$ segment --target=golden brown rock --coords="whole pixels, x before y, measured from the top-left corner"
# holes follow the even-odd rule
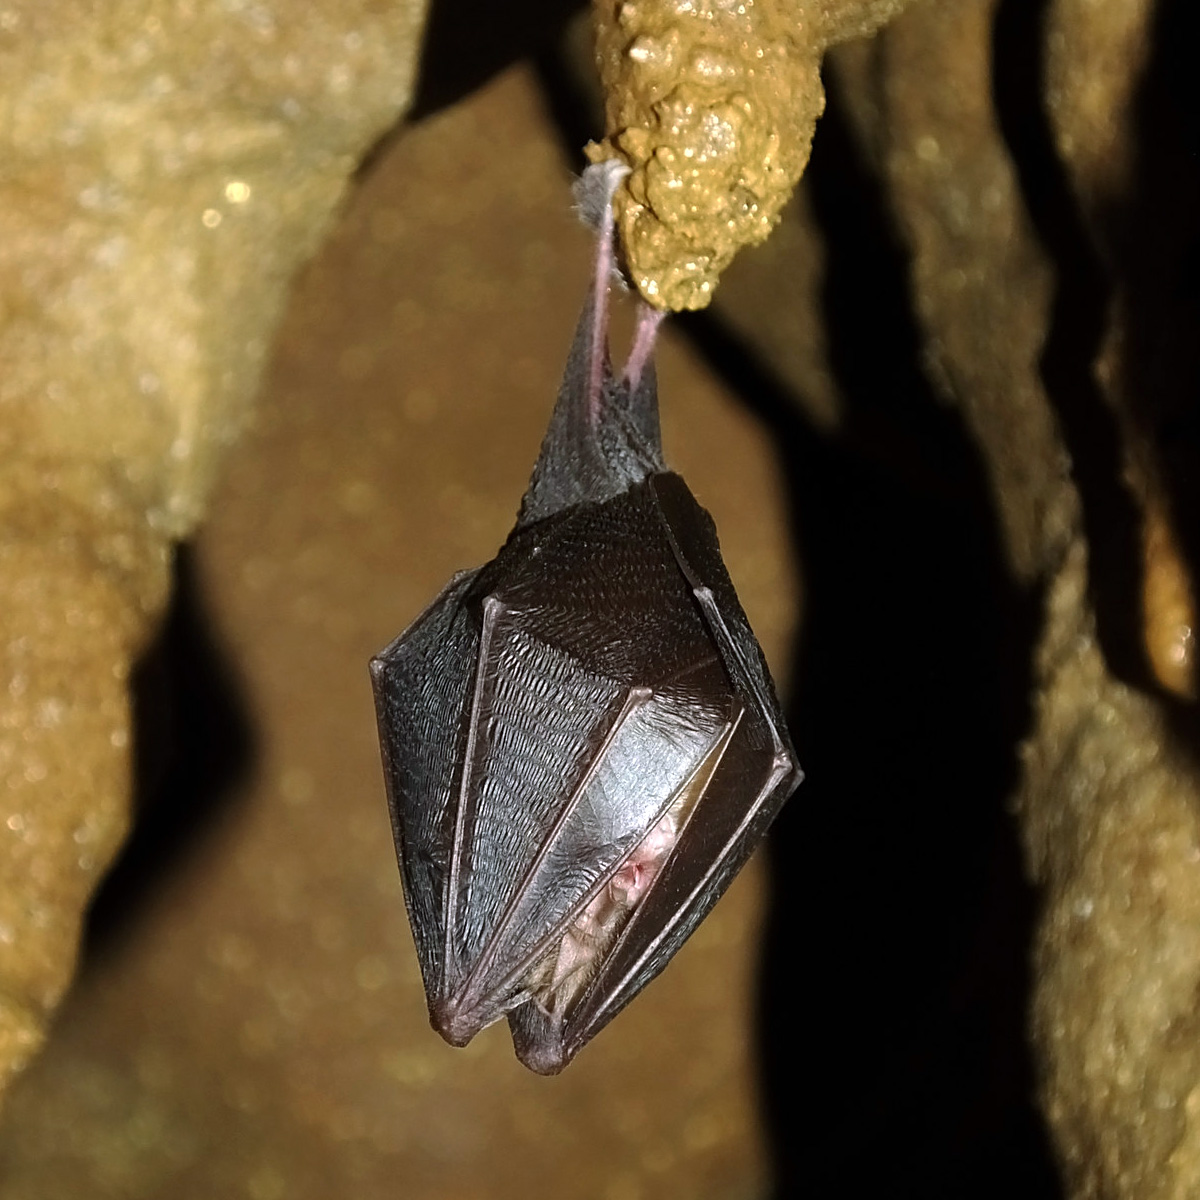
[[[1189,235],[1189,217],[1179,218],[1194,196],[1196,183],[1176,168],[1169,179],[1156,178],[1154,145],[1169,142],[1170,130],[1154,133],[1152,121],[1172,118],[1170,113],[1156,114],[1144,95],[1149,81],[1163,71],[1152,62],[1158,13],[1150,0],[1126,4],[1097,21],[1079,0],[1062,0],[1051,8],[1046,34],[1046,93],[1054,144],[1071,171],[1071,184],[1096,253],[1107,269],[1112,309],[1096,364],[1097,381],[1122,430],[1122,467],[1141,516],[1143,637],[1149,664],[1159,683],[1183,699],[1194,698],[1193,642],[1195,622],[1194,588],[1179,535],[1179,523],[1187,521],[1188,499],[1174,496],[1161,430],[1180,421],[1180,410],[1190,406],[1185,372],[1178,372],[1179,356],[1171,344],[1180,334],[1171,327],[1186,323],[1190,342],[1195,314],[1178,303],[1170,313],[1163,310],[1163,291],[1169,303],[1178,299],[1158,258],[1164,253],[1177,260]],[[1135,228],[1140,210],[1152,206],[1159,233]],[[1174,195],[1153,195],[1151,189],[1165,184]],[[1149,329],[1150,356],[1146,351],[1140,327]],[[1155,360],[1148,377],[1144,356]],[[1188,461],[1183,472],[1194,475],[1194,462]]]
[[[581,286],[561,266],[587,253],[560,210],[565,190],[527,82],[512,80],[393,148],[297,303],[258,440],[247,445],[201,556],[265,735],[260,780],[169,887],[120,957],[98,964],[65,1014],[59,1038],[14,1094],[4,1192],[21,1196],[392,1195],[399,1177],[411,1195],[572,1193],[584,1177],[606,1193],[728,1194],[762,1178],[745,1049],[751,888],[741,883],[672,969],[561,1081],[519,1076],[501,1033],[455,1055],[427,1031],[383,820],[366,682],[355,669],[455,567],[484,559],[505,533],[542,425],[562,347]],[[1184,277],[1161,274],[1196,224],[1195,172],[1154,158],[1163,115],[1147,109],[1163,38],[1153,5],[1053,0],[1046,6],[930,0],[896,21],[878,44],[835,51],[846,105],[906,245],[925,368],[982,448],[1010,574],[1042,607],[1018,809],[1028,864],[1042,893],[1032,1011],[1043,1102],[1073,1197],[1162,1200],[1200,1191],[1200,788],[1187,703],[1193,680],[1178,673],[1193,603],[1196,545],[1186,429],[1194,388],[1180,349],[1196,327]],[[59,3],[0,8],[5,134],[0,215],[0,455],[34,459],[6,478],[1,621],[10,688],[3,738],[7,873],[33,901],[0,908],[0,1057],[9,1073],[27,1057],[64,982],[81,900],[123,826],[127,727],[122,674],[162,600],[164,546],[197,518],[223,442],[241,425],[281,279],[315,236],[356,155],[403,101],[409,70],[390,75],[387,54],[412,44],[399,8],[254,6],[110,5],[105,37]],[[610,135],[599,153],[625,155],[634,167],[619,219],[639,287],[666,308],[701,307],[734,250],[766,234],[804,164],[823,97],[817,66],[824,46],[876,27],[898,4],[597,2]],[[667,343],[662,390],[688,406],[664,417],[670,454],[721,518],[730,558],[765,642],[777,645],[793,613],[760,453],[723,421],[712,385]],[[836,437],[842,405],[816,331],[821,251],[801,198],[787,236],[809,269],[789,292],[752,266],[731,289],[730,320],[810,396],[812,419]],[[695,1027],[709,1040],[701,1057],[679,1054]],[[62,801],[52,821],[34,798],[53,789]]]
[[[131,733],[127,686],[130,664],[167,592],[167,549],[134,506],[121,503],[118,489],[95,470],[70,464],[11,461],[5,465],[0,492],[0,673],[6,688],[0,719],[0,990],[0,1087],[25,1065],[43,1037],[46,1020],[61,999],[73,968],[81,918],[94,886],[117,849],[128,822]]]
[[[1195,1114],[1200,1088],[1200,1021],[1194,999],[1200,984],[1200,825],[1194,764],[1176,748],[1159,705],[1113,679],[1086,616],[1086,560],[1077,547],[1054,583],[1039,661],[1041,681],[1036,731],[1026,747],[1022,813],[1032,869],[1045,890],[1045,909],[1037,940],[1034,1030],[1043,1059],[1044,1101],[1073,1196],[1181,1198],[1195,1194],[1200,1131]]]
[[[80,917],[94,885],[118,846],[128,819],[130,723],[126,687],[130,658],[137,648],[146,618],[166,593],[165,549],[119,507],[107,519],[73,508],[69,490],[51,468],[42,471],[23,488],[11,486],[25,473],[10,467],[0,511],[6,530],[0,546],[0,611],[5,615],[0,674],[7,686],[0,726],[0,977],[0,1087],[22,1068],[41,1041],[47,1016],[60,1001],[73,968]],[[31,503],[41,488],[50,500],[39,507]]]
[[[1060,0],[1050,5],[1045,29],[1012,27],[1016,5],[1003,8],[999,45],[993,41],[998,6],[939,3],[915,7],[885,33],[874,56],[840,51],[846,87],[880,102],[855,105],[865,145],[875,148],[912,255],[913,290],[933,374],[970,423],[989,464],[1012,567],[1020,579],[1045,588],[1045,616],[1036,659],[1036,701],[1018,802],[1030,868],[1043,893],[1036,944],[1033,1019],[1043,1100],[1072,1196],[1153,1199],[1193,1196],[1200,1181],[1200,1041],[1195,1004],[1200,978],[1200,782],[1193,750],[1179,741],[1180,726],[1146,679],[1119,677],[1120,637],[1159,639],[1176,648],[1191,585],[1181,547],[1148,502],[1146,540],[1136,538],[1138,500],[1171,485],[1152,438],[1163,402],[1135,371],[1149,273],[1139,271],[1157,230],[1115,218],[1132,207],[1149,182],[1138,159],[1152,142],[1138,98],[1145,86],[1153,11],[1148,4],[1105,7]],[[1030,76],[1012,56],[1028,52],[1043,37],[1049,124],[1039,133],[1036,100],[1019,109]],[[1123,581],[1142,582],[1121,593],[1104,572],[1116,541]],[[1178,379],[1162,368],[1160,323],[1158,376],[1170,389]],[[994,64],[1010,90],[987,83]],[[1137,628],[1144,594],[1151,627]]]
[[[838,425],[843,407],[830,365],[827,328],[821,317],[821,296],[827,281],[826,252],[803,180],[781,213],[780,221],[768,242],[737,256],[723,275],[713,303],[714,313],[777,372],[816,428],[832,433]]]
[[[771,232],[807,161],[814,127],[825,103],[818,66],[826,46],[873,30],[900,10],[904,0],[851,0],[847,3],[806,3],[802,0],[747,0],[739,5],[707,0],[595,0],[598,64],[606,96],[606,139],[588,150],[594,160],[620,156],[632,170],[617,198],[618,225],[631,275],[644,297],[657,307],[674,311],[706,307],[722,271],[741,247],[760,243]]]
[[[1067,744],[1059,695],[1075,704],[1074,785],[1067,795],[1079,829],[1061,820],[1062,790],[1030,791],[1030,844],[1052,886],[1039,952],[1045,966],[1037,1000],[1037,1031],[1046,1048],[1046,1100],[1076,1194],[1148,1198],[1193,1196],[1200,1185],[1200,1049],[1195,1005],[1200,986],[1200,770],[1197,766],[1194,709],[1180,720],[1178,707],[1113,683],[1094,649],[1061,666],[1047,697],[1047,742],[1056,749]],[[1198,377],[1193,335],[1199,310],[1184,247],[1196,245],[1199,183],[1194,146],[1180,127],[1177,50],[1179,6],[1143,0],[1101,12],[1075,0],[1057,0],[1044,32],[1049,126],[1105,281],[1110,305],[1097,350],[1096,381],[1121,438],[1119,469],[1142,528],[1141,621],[1150,666],[1162,684],[1187,699],[1192,689],[1190,654],[1196,543],[1193,439],[1178,432],[1194,409]],[[1084,710],[1089,694],[1101,700],[1093,715]],[[1054,646],[1053,619],[1045,645]]]
[[[0,7],[0,572],[0,643],[7,693],[0,739],[0,770],[6,783],[0,874],[0,1082],[25,1062],[70,975],[83,907],[128,823],[130,731],[124,682],[164,603],[169,542],[190,532],[202,512],[223,450],[244,425],[291,273],[314,248],[362,153],[400,114],[411,93],[423,3],[352,0],[326,12],[300,2],[224,5],[121,1],[84,10],[67,0],[9,0]]]

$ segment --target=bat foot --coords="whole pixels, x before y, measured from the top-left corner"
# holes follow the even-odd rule
[[[613,197],[622,180],[630,175],[630,169],[621,159],[610,159],[588,166],[574,183],[572,190],[576,203],[576,210],[582,222],[590,229],[604,236],[611,236],[612,217],[611,206]]]

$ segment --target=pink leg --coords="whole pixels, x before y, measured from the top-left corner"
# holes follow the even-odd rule
[[[607,338],[609,324],[608,291],[614,268],[614,219],[612,211],[612,199],[621,181],[630,171],[619,160],[608,160],[585,169],[575,188],[577,203],[582,219],[597,231],[597,245],[592,288],[593,302],[588,387],[589,417],[594,424],[600,420],[604,375],[608,360]],[[658,330],[665,314],[640,300],[634,342],[623,373],[622,382],[630,389],[636,388],[652,355]]]
[[[603,390],[602,385],[607,358],[608,310],[608,289],[614,266],[613,240],[615,223],[612,211],[612,199],[622,179],[629,174],[629,168],[618,160],[608,160],[587,168],[575,186],[577,205],[582,219],[596,230],[597,244],[593,278],[593,305],[588,388],[589,416],[593,423],[598,423]]]
[[[623,375],[624,381],[631,390],[636,389],[646,364],[652,355],[658,330],[666,313],[640,301],[637,323],[633,345],[625,366]]]

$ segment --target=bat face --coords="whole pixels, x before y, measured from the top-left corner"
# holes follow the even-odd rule
[[[559,400],[516,527],[491,564],[456,577],[413,625],[371,662],[392,822],[406,899],[434,1026],[455,1046],[507,1015],[518,1057],[535,1072],[555,1073],[661,969],[712,906],[801,778],[768,673],[720,557],[714,526],[681,479],[662,466],[653,372],[647,368],[616,382],[606,364],[601,275],[596,296],[581,319]]]

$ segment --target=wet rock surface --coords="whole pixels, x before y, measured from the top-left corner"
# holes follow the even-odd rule
[[[773,229],[806,164],[815,125],[824,105],[819,62],[828,45],[872,31],[902,9],[904,0],[875,0],[830,4],[782,0],[750,0],[746,3],[679,3],[675,0],[596,0],[597,60],[606,96],[606,139],[589,151],[595,159],[620,157],[632,170],[616,201],[618,221],[632,279],[650,304],[671,311],[703,308],[710,302],[719,277],[739,249],[762,242]]]

